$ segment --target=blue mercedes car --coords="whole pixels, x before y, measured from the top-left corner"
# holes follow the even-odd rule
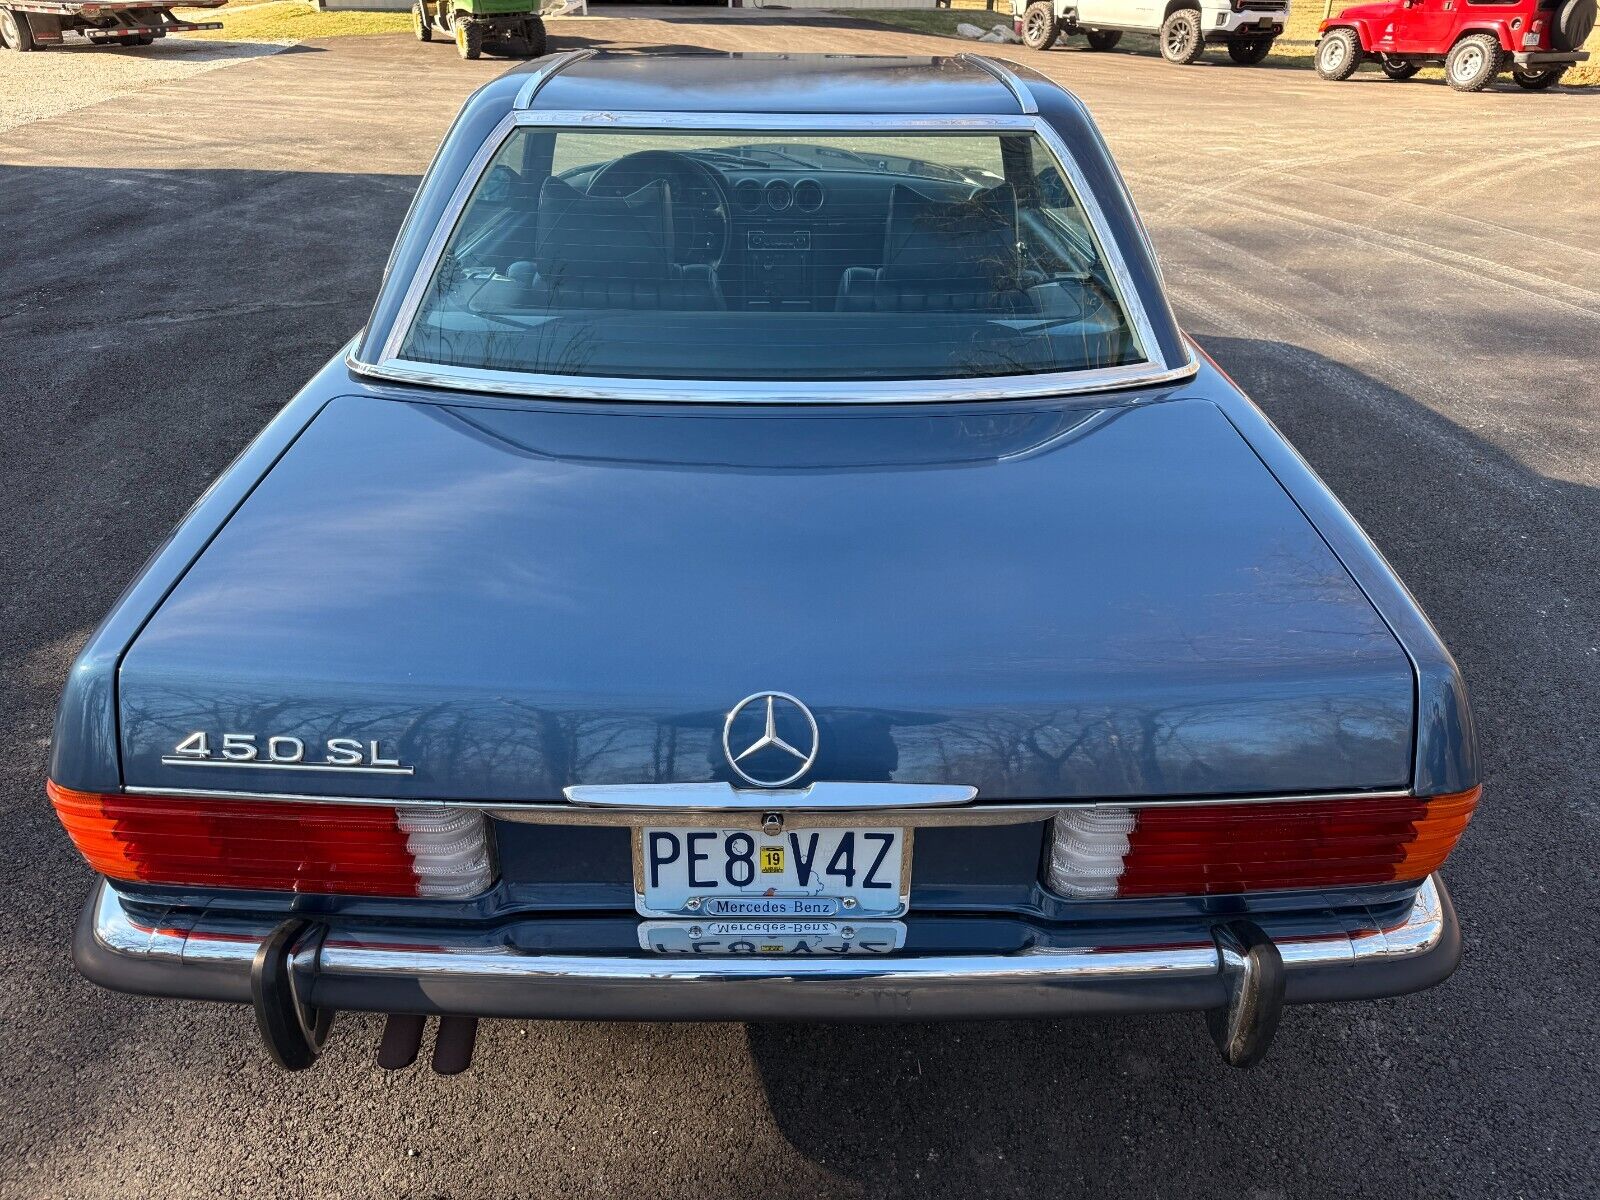
[[[251,1004],[269,1053],[289,1069],[314,1062],[339,1009],[389,1013],[378,1061],[391,1068],[415,1061],[431,1016],[436,1069],[467,1066],[479,1018],[859,1020],[1203,1011],[1225,1060],[1247,1066],[1266,1053],[1284,1005],[1396,995],[1440,982],[1459,959],[1459,929],[1439,872],[1480,796],[1476,740],[1460,672],[1417,605],[1346,511],[1267,419],[1177,327],[1149,241],[1095,125],[1072,94],[1029,70],[978,57],[644,56],[573,51],[517,68],[475,93],[447,136],[404,222],[368,326],[294,398],[201,498],[92,637],[71,671],[57,721],[48,791],[67,832],[99,876],[74,939],[78,968],[119,991]]]

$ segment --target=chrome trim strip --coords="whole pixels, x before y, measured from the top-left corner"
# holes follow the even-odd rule
[[[255,760],[233,760],[214,758],[198,758],[178,756],[163,756],[159,761],[166,766],[193,767],[216,767],[296,771],[310,771],[412,776],[416,768],[409,766],[386,767],[345,765],[309,762],[279,762]]]
[[[1016,99],[1023,114],[1031,115],[1039,113],[1037,103],[1024,81],[1002,60],[992,59],[982,55],[963,52],[954,56],[957,61],[970,63],[997,79]]]
[[[1199,369],[1194,362],[1170,371],[1155,371],[1137,364],[1081,372],[931,381],[729,381],[647,380],[593,376],[575,384],[576,377],[522,374],[469,368],[442,367],[395,358],[375,367],[350,357],[346,364],[357,373],[382,380],[477,393],[576,400],[714,404],[918,404],[1073,396],[1125,388],[1175,385],[1191,379]]]
[[[579,48],[551,56],[541,65],[530,71],[528,77],[519,90],[513,102],[513,108],[517,110],[527,110],[540,89],[555,75],[578,61],[591,57],[597,52],[594,48]]]
[[[906,808],[968,804],[977,797],[978,789],[968,786],[925,784],[818,782],[799,788],[737,789],[727,782],[625,785],[573,785],[563,791],[572,804],[612,808],[657,809],[689,809],[781,811]]]
[[[474,154],[430,238],[392,324],[383,337],[378,362],[367,362],[352,349],[345,362],[354,373],[428,387],[544,398],[690,403],[868,404],[977,401],[1067,395],[1179,383],[1197,374],[1198,361],[1186,345],[1183,363],[1152,360],[1158,344],[1149,315],[1117,245],[1107,237],[1105,214],[1071,151],[1049,123],[1037,115],[950,116],[763,113],[659,113],[545,110],[509,112]],[[868,381],[657,380],[494,371],[402,359],[400,351],[447,244],[484,170],[514,129],[521,126],[784,131],[959,132],[982,131],[1028,132],[1038,136],[1061,165],[1083,211],[1095,246],[1111,275],[1143,362],[1084,371],[955,379]]]
[[[386,925],[365,929],[343,926],[332,929],[315,956],[297,957],[299,965],[322,976],[414,978],[425,985],[497,977],[525,981],[630,981],[664,985],[745,981],[786,981],[824,987],[828,982],[896,988],[938,984],[1069,983],[1224,976],[1234,965],[1214,941],[1191,945],[1037,948],[1006,955],[950,955],[812,960],[752,957],[721,959],[619,955],[528,954],[512,949],[494,932],[474,944],[442,945],[410,940],[418,935]],[[113,889],[102,879],[95,901],[92,933],[100,946],[122,957],[151,963],[220,965],[247,974],[259,942],[271,932],[270,924],[253,928],[196,917],[181,928],[146,927],[132,919]],[[1434,876],[1422,882],[1406,918],[1391,928],[1368,926],[1332,935],[1275,940],[1290,971],[1404,960],[1424,954],[1439,946],[1445,931],[1443,906]]]
[[[511,111],[497,124],[469,162],[441,220],[432,232],[421,259],[427,268],[414,273],[399,310],[383,342],[382,362],[396,358],[429,283],[432,279],[445,246],[477,182],[517,123],[517,113]],[[346,358],[347,364],[358,370],[356,354],[353,350]]]

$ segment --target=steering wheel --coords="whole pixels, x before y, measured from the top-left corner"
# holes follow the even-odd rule
[[[730,202],[722,176],[688,154],[668,150],[645,150],[625,155],[608,163],[595,174],[587,189],[587,195],[612,198],[625,196],[659,179],[667,181],[671,195],[673,230],[672,260],[682,265],[697,264],[720,267],[729,250],[731,237]]]

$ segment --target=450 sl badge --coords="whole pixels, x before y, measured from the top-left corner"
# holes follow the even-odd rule
[[[204,731],[195,731],[183,738],[160,762],[173,766],[202,766],[411,775],[415,772],[412,766],[402,764],[398,757],[383,757],[380,741],[341,737],[328,738],[321,745],[323,758],[308,757],[308,743],[299,737],[283,735],[262,737],[248,733],[223,733],[214,748],[210,735]]]

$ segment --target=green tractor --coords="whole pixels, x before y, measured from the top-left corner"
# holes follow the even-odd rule
[[[412,10],[414,31],[420,41],[429,42],[436,34],[454,39],[461,57],[476,60],[485,50],[508,57],[538,57],[546,53],[546,29],[537,4],[531,8],[528,0],[414,0]]]

